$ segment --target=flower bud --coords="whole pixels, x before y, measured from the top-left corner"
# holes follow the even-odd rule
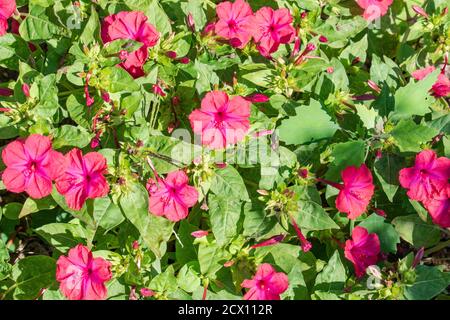
[[[191,13],[189,13],[187,17],[187,18],[186,22],[189,29],[193,32],[195,32],[195,22],[193,17]]]
[[[175,51],[168,51],[165,53],[167,54],[165,55],[171,59],[176,59],[177,57],[177,55]]]
[[[369,87],[378,93],[382,92],[381,91],[381,90],[377,84],[373,81],[372,80],[368,80],[368,82],[367,82]]]
[[[413,11],[422,16],[428,19],[429,17],[428,15],[422,7],[415,5],[412,6]]]
[[[328,42],[328,41],[327,37],[326,37],[322,35],[319,37],[319,41],[322,43],[324,43]]]
[[[178,61],[183,64],[188,64],[190,63],[190,59],[187,57],[183,57],[178,60]]]
[[[23,83],[22,87],[22,91],[27,98],[31,97],[30,96],[30,88],[28,84],[27,83]]]
[[[140,294],[144,297],[151,297],[155,295],[154,291],[153,291],[150,289],[146,288],[142,288],[140,291]]]

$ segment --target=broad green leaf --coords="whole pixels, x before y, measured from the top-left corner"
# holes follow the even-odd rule
[[[386,223],[384,218],[374,213],[358,225],[368,230],[369,233],[376,233],[380,241],[381,251],[387,253],[387,252],[396,253],[397,251],[397,244],[400,243],[400,238],[398,233],[394,227],[390,223]]]
[[[94,135],[88,132],[85,128],[81,127],[77,127],[69,125],[63,125],[55,130],[53,134],[54,138],[53,143],[52,141],[53,148],[58,149],[64,147],[74,147],[83,148],[89,144]]]
[[[376,159],[374,165],[374,170],[375,174],[380,181],[382,188],[388,199],[392,202],[395,195],[399,187],[399,183],[398,179],[399,171],[406,166],[404,159],[394,154],[390,154],[384,153],[380,159]]]
[[[421,219],[417,215],[413,214],[414,215],[400,216],[395,218],[392,223],[397,231],[401,237],[403,239],[417,248],[424,247],[430,247],[434,245],[439,242],[440,236],[440,229],[436,226],[432,224],[428,224]]]
[[[130,92],[139,90],[139,86],[136,83],[133,78],[128,72],[123,69],[119,67],[108,67],[103,69],[102,69],[99,75],[99,80],[104,86],[104,87],[108,92],[113,93],[125,91]]]
[[[46,40],[51,38],[56,35],[61,34],[62,29],[55,24],[50,21],[49,20],[45,12],[46,8],[35,5],[31,7],[31,9],[24,21],[20,23],[19,32],[23,39],[27,41],[36,40]]]
[[[38,212],[42,210],[47,210],[55,208],[57,204],[56,203],[53,199],[53,198],[49,196],[44,198],[38,199],[34,199],[30,197],[25,201],[19,215],[19,218],[22,218],[32,213]]]
[[[97,226],[99,226],[105,230],[105,233],[114,228],[122,223],[125,219],[120,209],[117,205],[113,203],[109,197],[105,197],[94,199],[93,204],[93,217],[95,222]]]
[[[216,170],[214,175],[212,179],[210,190],[217,195],[226,195],[239,200],[248,201],[249,199],[248,193],[246,187],[242,178],[239,173],[233,166],[227,165],[225,168]]]
[[[401,120],[394,128],[390,133],[395,140],[401,152],[419,152],[421,144],[425,143],[429,141],[435,136],[439,133],[436,129],[429,127],[415,124],[415,122],[409,119],[407,120]]]
[[[336,250],[324,268],[317,276],[314,287],[314,291],[329,293],[334,293],[338,294],[342,293],[344,288],[347,277],[345,268],[341,260],[338,249]]]
[[[416,267],[417,277],[415,283],[405,288],[405,295],[407,299],[412,300],[429,300],[436,296],[440,293],[446,288],[450,285],[450,274],[447,272],[442,272],[438,267],[434,266],[433,267],[421,265]]]
[[[56,275],[56,262],[53,258],[46,256],[38,255],[36,256],[29,256],[20,260],[13,266],[12,273],[12,278],[15,283],[14,298],[22,300],[32,300],[37,298],[40,290],[44,288],[48,288],[51,286],[56,284],[55,273]]]
[[[139,232],[147,247],[151,249],[158,258],[161,258],[164,254],[167,248],[167,243],[172,233],[174,223],[163,217],[156,216],[148,212],[148,194],[145,188],[140,184],[131,182],[127,193],[123,194],[120,199],[120,207],[124,216],[139,230]]]
[[[430,94],[429,91],[437,79],[440,70],[435,70],[434,72],[428,75],[425,79],[415,82],[412,81],[404,87],[402,87],[395,92],[395,110],[392,116],[394,118],[407,118],[414,115],[418,115],[422,116],[430,112],[430,107],[434,99]]]
[[[37,234],[43,238],[51,245],[61,252],[66,253],[70,249],[81,243],[85,243],[85,239],[86,237],[82,227],[79,225],[67,223],[50,223],[42,226],[35,230]]]
[[[331,153],[333,160],[329,167],[329,169],[326,174],[326,178],[330,180],[335,181],[340,180],[340,174],[342,170],[349,166],[360,166],[365,160],[367,147],[364,141],[360,140],[350,141],[342,143],[335,144]]]
[[[332,137],[339,127],[338,125],[334,123],[326,112],[321,108],[321,104],[317,101],[311,100],[310,105],[296,108],[296,115],[285,120],[284,119],[279,127],[279,139],[287,144],[292,144],[296,145],[313,142]]]
[[[216,195],[212,194],[208,196],[209,215],[213,233],[217,241],[218,245],[222,246],[230,242],[237,234],[238,221],[239,221],[241,214],[241,202],[237,201],[235,198],[227,196],[226,197],[224,192],[222,195]]]

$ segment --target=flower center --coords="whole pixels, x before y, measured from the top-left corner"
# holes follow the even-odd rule
[[[230,28],[232,31],[236,31],[237,28],[237,24],[235,20],[229,20],[228,23],[229,30]]]

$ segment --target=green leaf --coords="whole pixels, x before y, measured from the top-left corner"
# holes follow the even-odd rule
[[[210,190],[217,195],[226,195],[232,198],[239,199],[245,201],[249,201],[249,198],[247,190],[243,180],[239,173],[233,166],[227,165],[225,168],[216,170],[211,182]]]
[[[411,80],[409,84],[397,90],[395,94],[395,111],[391,118],[406,118],[414,115],[418,115],[422,116],[430,112],[430,107],[434,99],[430,94],[429,91],[432,86],[436,81],[440,71],[436,70],[421,81],[414,82]]]
[[[158,217],[148,212],[148,194],[145,188],[140,184],[131,182],[127,193],[123,194],[120,199],[120,207],[124,216],[137,228],[146,246],[151,249],[158,258],[161,258],[164,254],[167,248],[167,243],[172,233],[174,223],[163,217]]]
[[[46,8],[35,5],[32,5],[30,11],[24,21],[20,24],[19,28],[19,32],[23,39],[27,41],[38,40],[45,40],[50,39],[56,35],[61,33],[61,28],[49,21],[45,13]]]
[[[47,256],[38,255],[36,256],[29,256],[18,261],[12,268],[12,279],[14,280],[16,288],[14,292],[14,298],[22,300],[32,300],[38,297],[39,291],[44,288],[48,288],[56,284],[55,273],[56,275],[56,263],[54,259]]]
[[[39,79],[33,84],[30,89],[30,97],[38,99],[37,105],[33,108],[32,112],[37,115],[41,117],[47,118],[51,117],[56,113],[59,108],[58,95],[58,89],[56,85],[56,74],[51,74]]]
[[[335,144],[331,153],[333,160],[326,174],[326,179],[334,181],[340,179],[340,172],[349,166],[359,166],[365,161],[366,153],[366,145],[364,141],[360,140],[354,141],[347,141],[349,142]]]
[[[211,194],[208,198],[209,213],[212,230],[218,245],[222,246],[230,242],[237,234],[238,221],[239,221],[241,213],[241,203],[232,197],[221,195],[215,195]]]
[[[47,210],[55,208],[57,205],[55,201],[54,201],[52,197],[49,196],[44,198],[39,199],[27,198],[27,199],[23,205],[18,218],[22,218],[32,213],[38,212],[42,210]]]
[[[91,4],[91,10],[89,19],[84,29],[82,34],[80,36],[80,40],[83,44],[87,45],[94,42],[99,39],[100,25],[99,17],[95,6]]]
[[[37,234],[43,238],[50,244],[58,250],[63,253],[67,252],[71,248],[72,248],[81,243],[85,243],[86,237],[82,227],[79,225],[67,223],[50,223],[42,226],[35,230]]]
[[[321,104],[315,100],[311,100],[310,105],[296,108],[296,115],[287,119],[282,121],[279,127],[279,139],[287,144],[292,144],[297,145],[321,140],[332,137],[339,127],[338,125],[331,121],[331,119],[327,113],[321,108]]]
[[[450,275],[448,272],[444,272],[440,271],[438,267],[433,266],[433,267],[421,265],[416,267],[416,271],[417,277],[415,283],[405,288],[405,295],[407,299],[412,300],[427,300],[431,299],[436,296],[440,293],[446,288],[450,285]]]
[[[310,199],[302,199],[298,201],[298,213],[294,214],[297,224],[302,228],[310,230],[320,230],[335,229],[339,229],[339,227],[324,210],[321,204],[316,203]]]
[[[105,233],[114,228],[122,223],[125,219],[120,209],[117,205],[113,203],[109,197],[104,197],[102,198],[98,198],[94,199],[93,204],[93,217],[95,222],[97,226],[99,226],[105,230]]]
[[[341,260],[338,249],[336,250],[330,259],[327,264],[323,269],[317,276],[314,287],[314,291],[339,294],[342,293],[345,286],[345,282],[347,278],[345,268]]]
[[[155,277],[152,280],[150,284],[149,288],[159,293],[164,294],[170,293],[176,290],[178,286],[177,285],[177,279],[174,274],[174,270],[172,265],[170,265],[164,272],[159,274]]]
[[[355,106],[357,113],[364,125],[367,129],[371,129],[375,128],[375,126],[376,120],[378,116],[378,112],[373,108],[370,109],[365,106],[366,105],[360,104],[355,105]]]
[[[395,140],[401,152],[417,152],[421,151],[420,145],[424,143],[429,141],[435,136],[439,133],[436,129],[429,127],[415,124],[414,120],[408,119],[406,120],[401,120],[394,128],[390,133]]]
[[[397,244],[400,243],[400,238],[398,233],[394,227],[390,223],[386,223],[384,218],[374,213],[367,218],[358,225],[367,229],[369,233],[376,233],[380,241],[381,251],[385,252],[397,253]]]
[[[2,208],[3,216],[10,220],[15,220],[19,219],[19,216],[23,206],[23,204],[15,202],[11,202],[9,203],[8,203]]]
[[[417,248],[424,247],[430,247],[434,245],[439,242],[440,238],[440,229],[435,225],[424,222],[420,217],[415,214],[411,215],[396,217],[392,222],[395,228],[401,237],[403,239]]]
[[[392,202],[395,195],[399,187],[398,175],[400,170],[405,167],[405,163],[404,159],[394,154],[388,154],[384,153],[380,159],[376,159],[374,165],[374,170],[375,174],[380,181],[382,188],[388,199]]]
[[[211,240],[212,237],[208,236],[208,238],[202,240],[199,245],[198,252],[198,259],[200,267],[201,274],[207,276],[212,279],[216,278],[216,274],[223,266],[224,261],[225,263],[226,254],[222,248],[218,246],[215,240]]]
[[[106,87],[104,87],[109,93],[113,93],[125,91],[130,92],[139,90],[139,87],[132,77],[128,72],[123,69],[119,67],[108,67],[101,70],[99,74],[99,81]]]
[[[87,130],[82,127],[77,127],[70,125],[64,125],[54,130],[53,134],[54,138],[52,144],[55,149],[58,149],[64,147],[75,147],[82,148],[88,145],[93,137],[93,134],[89,133]]]

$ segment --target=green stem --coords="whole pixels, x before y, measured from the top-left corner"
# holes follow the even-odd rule
[[[445,248],[449,246],[450,246],[450,240],[446,240],[448,241],[441,242],[439,243],[435,246],[425,251],[424,256],[427,256],[431,254],[432,253],[440,251],[440,250]]]

